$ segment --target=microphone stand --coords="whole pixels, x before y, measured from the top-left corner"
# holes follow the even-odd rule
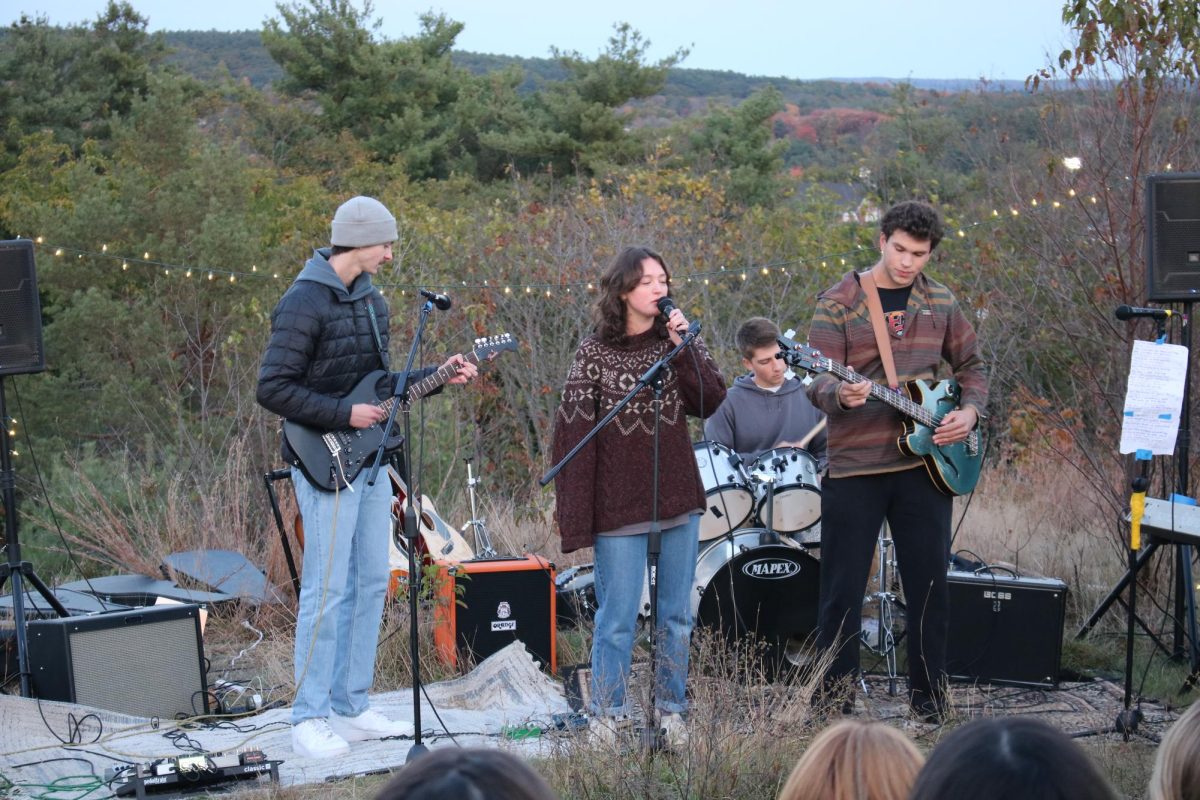
[[[409,583],[408,592],[410,621],[409,646],[412,665],[414,742],[405,757],[408,764],[429,751],[422,742],[421,703],[421,687],[417,623],[418,605],[417,596],[421,582],[416,560],[416,542],[418,531],[415,507],[417,501],[413,494],[413,484],[410,479],[411,443],[410,404],[398,402],[392,405],[377,452],[366,482],[367,486],[373,486],[383,459],[385,443],[389,440],[398,409],[403,404],[403,442],[409,452],[400,458],[399,472],[409,495],[403,518],[403,534],[408,556]],[[395,397],[404,397],[408,389],[408,382],[426,323],[435,303],[428,299],[422,306],[415,334],[411,344],[404,370],[397,378]]]
[[[647,722],[642,739],[643,747],[652,752],[663,749],[656,705],[657,659],[657,643],[658,565],[661,552],[661,529],[658,515],[659,495],[659,466],[661,406],[664,383],[663,372],[672,359],[695,339],[701,328],[700,323],[694,321],[674,348],[645,372],[626,395],[555,465],[539,481],[539,485],[545,488],[556,476],[643,388],[651,387],[654,393],[653,455],[652,464],[652,513],[647,539],[647,570],[649,595],[650,661],[649,702],[647,712]]]

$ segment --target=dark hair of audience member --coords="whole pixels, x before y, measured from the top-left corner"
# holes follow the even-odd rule
[[[1117,800],[1117,795],[1084,750],[1061,731],[1038,719],[1027,717],[1008,717],[972,721],[954,730],[934,747],[913,788],[911,800],[1006,800],[1013,797],[1028,800]]]
[[[814,739],[797,763],[779,795],[780,800],[905,800],[924,761],[923,755],[903,733],[883,723],[846,719],[824,730]]]
[[[518,756],[499,749],[445,747],[432,750],[406,766],[379,791],[375,800],[500,800],[558,800],[558,796],[538,773]]]
[[[1171,727],[1163,738],[1157,752],[1153,773],[1150,782],[1148,796],[1149,800],[1180,800],[1200,797],[1200,702],[1192,704],[1187,710]]]

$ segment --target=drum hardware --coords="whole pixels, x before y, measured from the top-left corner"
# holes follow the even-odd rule
[[[717,442],[704,440],[694,443],[693,448],[706,497],[706,507],[699,526],[699,540],[703,542],[727,536],[744,525],[750,518],[754,510],[756,501],[740,456],[727,446]]]
[[[887,670],[889,696],[894,697],[898,695],[897,650],[897,639],[893,631],[895,607],[899,604],[898,596],[892,590],[892,575],[896,565],[893,552],[894,544],[888,535],[886,521],[881,527],[878,539],[879,566],[875,576],[876,591],[867,595],[866,603],[878,603],[879,614],[875,631],[861,630],[860,637],[862,642],[871,652],[882,656]],[[860,680],[865,695],[870,693],[864,675]]]
[[[475,487],[482,481],[472,475],[472,456],[464,457],[467,471],[467,484],[471,514],[471,518],[462,527],[460,531],[465,532],[469,526],[474,533],[476,558],[482,559],[495,558],[499,555],[494,547],[484,519],[479,517],[477,513]]]
[[[759,482],[756,493],[757,505],[755,520],[758,527],[766,527],[784,534],[794,534],[808,529],[819,521],[821,514],[820,481],[816,459],[805,450],[795,447],[778,447],[761,453],[746,471],[750,475],[762,473],[773,477],[772,483]],[[765,494],[768,486],[773,494],[769,508]],[[766,517],[767,513],[771,514],[770,525]]]
[[[760,537],[759,545],[779,544],[780,540],[779,533],[773,528],[774,504],[774,489],[775,477],[767,472],[761,470],[748,474],[753,487],[765,486],[765,496],[761,504],[766,508],[765,520],[763,520],[764,528]],[[761,508],[757,516],[762,519]]]

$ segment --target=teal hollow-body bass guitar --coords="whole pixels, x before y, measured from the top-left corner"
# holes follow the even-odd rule
[[[288,444],[296,456],[300,470],[313,486],[328,491],[347,487],[367,464],[371,464],[384,437],[384,422],[377,423],[367,428],[347,428],[328,431],[285,419],[282,428]],[[399,401],[406,405],[427,395],[444,384],[458,373],[460,366],[451,364],[440,368],[425,378],[409,386],[407,394],[404,398],[393,397],[380,402],[376,394],[376,384],[386,373],[382,370],[373,371],[360,380],[347,396],[351,403],[372,403],[380,405],[390,415],[394,403]],[[519,344],[510,333],[475,339],[473,351],[463,357],[475,365],[508,350],[515,350]],[[385,452],[399,447],[404,438],[395,431],[400,426],[395,426],[385,445]]]
[[[897,443],[902,453],[922,459],[930,477],[939,490],[946,494],[955,496],[972,492],[979,478],[983,458],[982,435],[978,428],[972,430],[966,439],[949,445],[937,445],[932,441],[933,433],[945,415],[958,407],[961,391],[957,382],[951,379],[933,383],[923,380],[908,381],[902,388],[904,392],[895,391],[886,386],[872,382],[870,397],[883,402],[900,412],[905,417]],[[845,382],[857,383],[868,379],[822,354],[818,350],[784,337],[779,337],[780,355],[788,365],[815,374],[829,372]]]

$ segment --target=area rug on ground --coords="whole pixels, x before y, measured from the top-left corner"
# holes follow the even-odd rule
[[[252,749],[259,750],[270,760],[281,760],[279,775],[281,785],[312,783],[402,766],[413,741],[407,738],[354,743],[348,757],[314,761],[293,755],[290,745],[290,708],[278,708],[240,719],[210,719],[183,724],[172,720],[150,720],[74,704],[0,695],[0,771],[17,786],[50,783],[80,775],[104,778],[106,769],[132,763],[141,764],[198,753],[232,753]],[[571,711],[560,686],[541,672],[518,641],[491,656],[462,678],[426,685],[421,709],[423,741],[427,746],[505,746],[535,755],[545,744],[539,738],[515,739],[502,734],[511,729],[553,728],[553,715]],[[412,689],[373,695],[372,707],[395,719],[413,720]]]

